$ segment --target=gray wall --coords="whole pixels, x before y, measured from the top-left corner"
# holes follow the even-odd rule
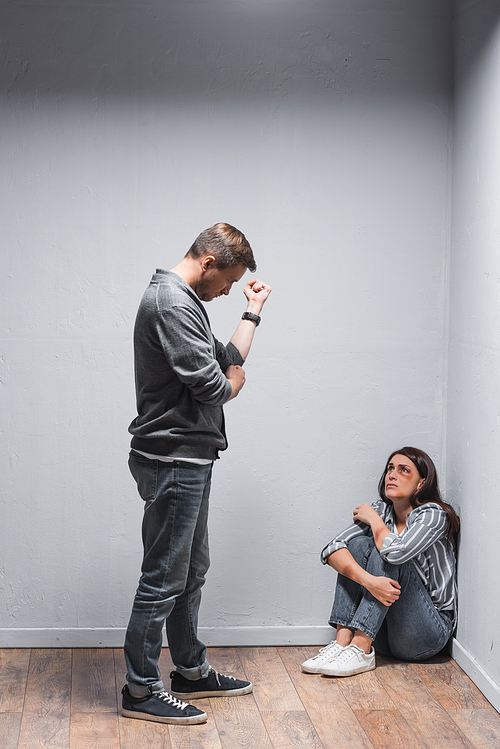
[[[2,481],[0,645],[121,644],[139,572],[141,504],[127,470],[128,424],[135,414],[131,335],[137,303],[155,267],[173,267],[200,230],[222,219],[243,229],[255,249],[260,277],[274,285],[247,368],[247,383],[240,397],[226,408],[231,447],[216,466],[211,511],[212,567],[200,619],[208,643],[325,642],[335,574],[319,565],[319,549],[350,520],[354,505],[375,499],[377,480],[390,450],[411,443],[431,452],[444,478],[444,445],[450,174],[450,4],[433,0],[281,2],[56,2],[48,4],[12,3],[0,9],[0,28],[8,42],[1,72],[2,225],[1,314]],[[231,296],[208,305],[214,330],[222,340],[229,338],[245,305],[240,287]]]
[[[500,116],[500,2],[471,3],[462,0],[456,4],[455,44],[455,90],[451,268],[449,380],[447,443],[448,459],[448,495],[461,509],[463,527],[459,563],[460,615],[453,655],[499,710],[500,706],[500,644],[498,638],[500,615],[500,589],[498,573],[497,539],[500,529],[498,506],[500,498],[497,476],[500,451],[500,396],[499,383],[500,361],[500,171],[499,148]]]

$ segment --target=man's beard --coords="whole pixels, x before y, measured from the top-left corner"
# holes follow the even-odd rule
[[[220,292],[210,291],[210,279],[208,283],[203,277],[198,282],[193,288],[193,289],[201,301],[208,302],[219,296],[220,296]],[[213,284],[213,278],[212,281]]]
[[[200,280],[193,289],[201,301],[207,302],[212,300],[213,296],[207,292],[207,285],[203,279]]]

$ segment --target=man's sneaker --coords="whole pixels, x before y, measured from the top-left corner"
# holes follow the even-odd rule
[[[195,707],[177,699],[166,691],[156,692],[140,698],[134,698],[130,693],[129,689],[126,684],[122,690],[122,712],[123,716],[155,722],[184,725],[201,723],[207,720],[207,714]]]
[[[189,680],[176,671],[172,671],[170,675],[171,679],[171,691],[174,696],[178,698],[187,698],[192,699],[208,697],[229,696],[237,696],[251,693],[253,686],[251,682],[240,680],[233,677],[220,674],[211,668],[207,677],[195,680]]]
[[[301,666],[302,670],[308,673],[318,674],[322,673],[322,669],[327,663],[338,655],[344,648],[334,640],[320,650],[319,653],[302,663]]]
[[[350,676],[372,670],[376,668],[375,657],[375,650],[371,647],[371,651],[368,655],[360,648],[353,644],[351,644],[346,647],[332,660],[322,668],[321,673],[326,676],[334,676],[339,677]]]

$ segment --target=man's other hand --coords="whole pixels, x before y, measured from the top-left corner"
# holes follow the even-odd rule
[[[235,398],[239,393],[245,383],[245,372],[241,366],[237,365],[230,365],[224,374],[231,384],[232,388],[232,394],[229,400]]]

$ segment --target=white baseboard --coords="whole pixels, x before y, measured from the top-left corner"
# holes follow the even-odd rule
[[[457,640],[453,638],[451,644],[451,655],[456,662],[475,684],[495,709],[500,713],[500,688],[487,674],[468,652],[460,644]]]
[[[240,627],[199,627],[199,638],[210,647],[228,647],[233,646],[248,647],[293,645],[297,646],[324,645],[333,638],[334,632],[330,626],[282,626],[260,627],[244,626]],[[115,647],[119,648],[123,646],[125,635],[125,628],[22,628],[14,629],[0,629],[0,648],[38,648]],[[163,645],[167,645],[165,637]]]
[[[288,645],[301,646],[321,646],[330,642],[335,637],[335,630],[328,626],[285,626],[253,627],[249,626],[221,628],[200,628],[200,637],[207,645],[215,647],[242,646],[250,647],[269,646],[284,646]]]

